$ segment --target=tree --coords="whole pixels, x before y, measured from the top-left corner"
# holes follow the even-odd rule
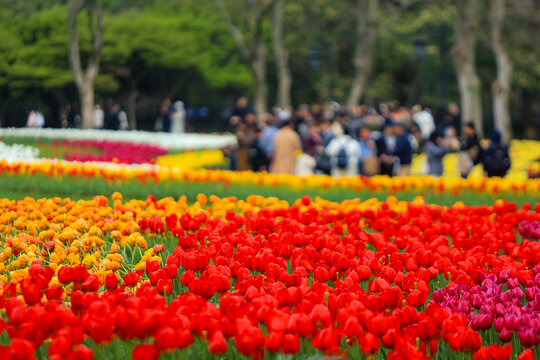
[[[246,0],[242,7],[238,10],[245,14],[244,21],[245,32],[243,33],[233,20],[230,13],[223,0],[215,0],[218,6],[220,13],[236,43],[242,58],[248,65],[251,71],[255,85],[255,109],[259,117],[267,111],[267,90],[266,67],[266,60],[267,52],[263,37],[263,24],[267,14],[273,5],[273,1],[255,0]]]
[[[283,43],[283,19],[285,0],[277,0],[274,7],[274,13],[272,30],[273,38],[274,51],[278,77],[278,104],[283,108],[291,108],[291,91],[292,79],[288,62],[288,53]]]
[[[92,128],[93,124],[94,90],[95,81],[99,71],[100,58],[104,32],[103,23],[103,15],[102,0],[95,0],[93,9],[91,6],[88,11],[90,21],[90,27],[92,35],[92,50],[88,60],[85,72],[82,67],[77,26],[77,21],[79,14],[83,7],[85,0],[70,0],[69,5],[68,17],[69,39],[69,59],[75,81],[79,94],[81,108],[82,124],[82,128]],[[95,29],[92,19],[95,15],[96,21]]]
[[[456,8],[456,13],[454,27],[456,42],[452,49],[452,54],[457,75],[462,117],[464,121],[473,121],[479,133],[483,133],[483,121],[482,112],[480,80],[476,70],[476,58],[475,53],[477,22],[477,14],[478,0],[456,0],[455,4]]]
[[[357,24],[355,38],[356,41],[353,61],[354,69],[354,80],[348,97],[347,106],[351,109],[358,104],[362,96],[371,68],[373,45],[376,33],[375,29],[377,6],[378,0],[357,0],[355,12]]]
[[[511,83],[513,67],[503,40],[503,30],[506,14],[506,4],[505,0],[492,0],[489,10],[490,36],[492,49],[495,56],[497,71],[496,79],[492,82],[493,108],[494,120],[496,128],[501,131],[504,140],[508,141],[513,137],[511,122],[509,101],[511,89]]]

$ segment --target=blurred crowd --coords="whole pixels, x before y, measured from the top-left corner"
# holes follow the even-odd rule
[[[154,131],[180,134],[186,132],[187,118],[188,113],[191,109],[186,110],[182,101],[176,101],[173,103],[169,98],[165,98],[161,104],[158,111],[154,127]],[[101,104],[95,104],[92,113],[92,128],[96,130],[104,129],[113,130],[126,130],[130,129],[127,113],[119,104],[112,102],[105,112]],[[60,126],[63,128],[82,128],[82,117],[72,108],[70,104],[66,104],[60,115]],[[33,105],[28,107],[28,115],[26,125],[29,128],[43,128],[45,125],[45,120],[43,114]],[[198,113],[199,117],[204,118],[207,114],[207,108],[200,108]]]
[[[361,105],[349,110],[336,103],[309,106],[305,104],[294,110],[275,107],[269,112],[259,116],[249,107],[246,97],[238,99],[229,114],[229,123],[237,138],[237,146],[223,150],[230,161],[230,170],[247,170],[304,175],[315,173],[337,176],[366,175],[406,176],[410,174],[413,153],[425,153],[427,158],[426,175],[441,176],[443,172],[443,157],[448,153],[458,153],[458,168],[462,177],[467,177],[474,166],[481,163],[487,176],[504,176],[510,167],[509,147],[502,142],[500,132],[495,129],[487,141],[488,145],[483,147],[473,121],[462,121],[458,106],[450,104],[446,110],[433,115],[430,109],[417,105],[411,108],[395,107],[382,103],[375,107]]]

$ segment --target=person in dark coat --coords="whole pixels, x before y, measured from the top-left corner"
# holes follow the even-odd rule
[[[396,144],[393,154],[399,161],[400,166],[399,169],[399,176],[407,176],[410,174],[410,170],[412,159],[412,153],[413,153],[411,145],[409,138],[409,134],[401,124],[399,124],[393,128],[395,128]]]
[[[504,177],[509,169],[511,164],[508,146],[501,141],[501,133],[497,130],[494,129],[490,137],[490,145],[484,152],[482,161],[484,169],[488,177]]]
[[[395,134],[395,128],[396,124],[392,122],[383,127],[382,134],[375,139],[375,144],[380,164],[380,171],[381,175],[393,176],[394,172],[394,168],[396,160],[394,153],[396,146],[397,140]]]
[[[483,157],[483,150],[480,144],[479,138],[477,134],[475,126],[473,122],[467,122],[463,127],[461,145],[461,151],[459,156],[458,165],[459,170],[462,177],[465,178],[468,176],[473,167],[481,162]]]

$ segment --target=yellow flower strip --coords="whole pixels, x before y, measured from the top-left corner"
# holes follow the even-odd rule
[[[226,161],[222,151],[218,150],[203,150],[205,151],[192,152],[188,152],[170,155],[165,155],[157,157],[156,164],[165,167],[173,168],[174,167],[184,170],[216,166],[224,164]]]
[[[0,159],[0,173],[26,175],[41,174],[55,178],[60,179],[64,176],[76,176],[102,178],[109,181],[137,179],[143,182],[160,181],[196,182],[209,183],[221,182],[227,184],[254,185],[274,186],[278,187],[287,186],[294,189],[313,188],[336,188],[373,191],[382,190],[398,191],[405,190],[420,192],[427,190],[440,192],[449,191],[458,192],[464,190],[493,193],[540,194],[540,179],[486,178],[435,178],[428,176],[391,177],[383,176],[376,176],[368,178],[358,176],[352,177],[333,177],[322,175],[299,176],[283,174],[256,173],[248,171],[242,172],[236,172],[224,170],[183,170],[156,166],[140,167],[131,167],[119,165],[100,165],[89,163],[78,163],[41,161],[27,162],[22,161],[9,163]]]

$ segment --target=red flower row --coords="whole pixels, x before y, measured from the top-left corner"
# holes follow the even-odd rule
[[[66,146],[64,145],[76,146],[86,150],[82,153],[68,153],[64,154],[64,159],[70,161],[77,161],[86,162],[90,161],[107,162],[114,162],[128,164],[135,164],[154,163],[157,157],[168,153],[167,149],[155,145],[145,144],[138,144],[129,142],[117,141],[83,140],[55,140],[52,146]],[[91,152],[92,149],[96,152]]]

